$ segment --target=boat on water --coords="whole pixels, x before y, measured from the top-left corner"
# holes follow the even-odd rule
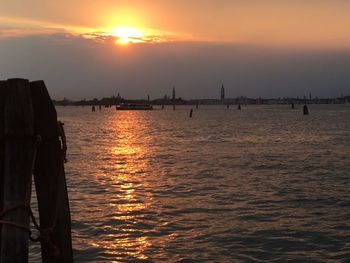
[[[153,106],[149,104],[142,104],[128,103],[124,103],[116,106],[116,110],[153,110]]]

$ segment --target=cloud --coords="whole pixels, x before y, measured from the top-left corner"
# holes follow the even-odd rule
[[[228,96],[233,97],[243,95],[257,97],[301,96],[310,92],[315,96],[333,96],[350,93],[350,77],[347,71],[350,66],[350,54],[348,50],[314,49],[301,49],[271,48],[254,45],[195,41],[189,36],[166,32],[157,32],[134,38],[135,42],[140,42],[125,48],[114,45],[118,38],[107,31],[63,25],[51,24],[41,21],[32,21],[4,18],[0,18],[0,67],[1,79],[20,77],[45,80],[53,97],[57,99],[65,97],[76,99],[116,95],[119,91],[124,97],[139,98],[148,93],[153,97],[161,97],[171,91],[171,87],[175,85],[180,96],[187,98],[201,97],[206,98],[218,97],[220,84],[225,83]]]
[[[59,99],[64,97],[75,99],[101,97],[115,95],[119,93],[128,98],[143,98],[148,93],[154,98],[170,94],[172,86],[176,86],[179,96],[186,98],[218,98],[221,84],[225,85],[229,98],[242,95],[256,97],[302,96],[310,92],[315,96],[324,97],[350,93],[350,77],[347,70],[350,66],[350,51],[337,51],[279,50],[247,45],[240,45],[198,42],[171,42],[150,44],[144,43],[135,44],[127,48],[119,47],[107,38],[102,41],[91,40],[79,35],[58,32],[48,35],[33,35],[20,38],[9,38],[1,40],[0,51],[2,55],[0,62],[1,79],[20,77],[45,80],[53,98]]]
[[[70,34],[65,29],[55,28],[28,29],[18,28],[4,28],[0,29],[0,41],[1,39],[14,38],[18,38],[32,36],[38,36],[43,35],[47,36],[59,34]]]
[[[110,30],[98,30],[90,28],[86,28],[73,26],[52,24],[43,21],[27,20],[4,17],[0,17],[0,39],[13,38],[17,38],[33,36],[53,36],[59,34],[74,38],[83,38],[89,40],[100,42],[112,42],[117,43],[123,38],[116,35]],[[145,29],[139,29],[142,31],[142,35],[138,36],[129,36],[130,43],[160,43],[178,41],[192,41],[193,37],[188,34],[182,34],[171,32],[161,32],[154,29],[147,28]]]
[[[0,39],[19,38],[23,38],[33,36],[50,36],[59,34],[64,35],[73,35],[77,30],[77,28],[61,25],[51,23],[42,21],[31,20],[15,18],[7,17],[0,17]]]
[[[144,43],[162,43],[166,42],[175,41],[175,38],[172,38],[168,36],[162,35],[143,35],[138,37],[132,36],[128,37],[129,44]],[[119,37],[114,35],[109,32],[92,32],[94,33],[80,34],[79,36],[89,40],[91,40],[99,42],[112,42],[116,43],[120,42],[123,38],[124,37]]]

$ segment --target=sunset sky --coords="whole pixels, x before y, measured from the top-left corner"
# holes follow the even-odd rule
[[[154,98],[169,94],[174,84],[180,96],[187,98],[199,97],[203,98],[218,97],[221,84],[225,85],[229,96],[277,97],[290,96],[301,96],[310,92],[316,96],[337,96],[350,93],[350,1],[338,0],[191,0],[141,0],[137,1],[101,0],[63,0],[59,1],[37,0],[0,0],[0,78],[24,77],[31,79],[44,79],[52,96],[57,99],[64,97],[75,99],[109,96],[120,92],[122,96],[129,98],[142,98],[149,94]]]

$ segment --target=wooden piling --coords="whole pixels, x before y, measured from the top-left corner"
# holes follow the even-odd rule
[[[189,117],[192,118],[193,113],[193,109],[191,109],[190,112]]]
[[[306,104],[305,106],[304,104],[303,109],[303,115],[309,115],[309,110]]]
[[[71,222],[68,197],[64,169],[64,154],[59,136],[60,127],[58,127],[57,118],[57,114],[43,81],[30,82],[34,108],[36,133],[40,134],[41,138],[41,142],[37,154],[34,172],[34,177],[37,194],[40,219],[40,226],[44,231],[41,244],[42,252],[42,262],[72,262]]]
[[[173,110],[175,111],[175,103],[173,106]]]
[[[29,219],[30,211],[30,200],[33,172],[35,180],[40,218],[40,226],[36,225],[40,233],[39,241],[42,243],[42,262],[72,262],[71,223],[67,191],[66,186],[63,163],[65,159],[65,143],[59,140],[59,134],[63,139],[62,128],[57,123],[57,114],[43,81],[32,82],[22,79],[12,79],[5,82],[0,80],[0,212],[0,262],[28,262]]]
[[[3,163],[4,157],[4,142],[1,138],[4,138],[4,115],[0,114],[0,211],[3,211],[3,183],[4,185],[3,179],[4,173],[3,175],[4,169],[4,161]],[[5,112],[4,111],[4,104],[5,92],[6,82],[4,81],[0,81],[0,113]],[[1,234],[2,224],[0,224],[0,250],[1,248]]]
[[[96,111],[95,106],[92,106],[92,112],[95,112]]]
[[[241,105],[239,103],[238,108],[238,110],[241,110]]]
[[[33,163],[33,158],[35,154],[34,127],[34,116],[30,91],[28,80],[20,79],[9,79],[5,88],[3,102],[3,111],[4,117],[0,126],[4,127],[4,156],[3,161],[4,169],[2,189],[3,195],[3,199],[2,206],[3,210],[2,221],[0,262],[28,262],[29,218],[29,212],[31,189],[31,179]]]

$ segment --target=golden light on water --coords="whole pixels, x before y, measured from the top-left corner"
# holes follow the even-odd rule
[[[100,174],[99,177],[108,179],[108,186],[114,188],[116,195],[106,201],[107,209],[109,212],[110,220],[115,220],[117,223],[104,227],[104,231],[110,232],[105,241],[95,240],[90,245],[96,248],[102,248],[107,249],[109,254],[116,255],[124,254],[139,260],[146,260],[148,257],[146,253],[147,248],[152,245],[146,234],[141,236],[135,234],[139,230],[133,226],[137,225],[142,218],[142,213],[152,204],[152,196],[148,194],[146,195],[138,190],[147,187],[147,180],[141,180],[149,166],[146,156],[149,150],[140,143],[139,131],[147,130],[142,115],[131,112],[122,112],[123,116],[117,115],[113,116],[108,122],[108,126],[112,127],[110,131],[114,139],[109,142],[108,153],[109,157],[112,161],[108,165],[108,167],[112,166],[112,172]],[[115,35],[121,37],[140,37],[139,32],[123,28],[114,30]]]
[[[136,154],[139,150],[135,147],[126,147],[120,146],[116,146],[112,148],[112,154],[115,155],[129,155]]]

